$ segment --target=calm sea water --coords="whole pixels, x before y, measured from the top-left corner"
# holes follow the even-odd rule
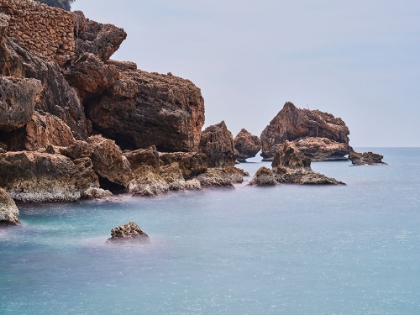
[[[0,314],[298,314],[420,314],[420,148],[375,148],[375,152],[384,154],[388,166],[351,166],[349,162],[313,162],[313,169],[348,183],[343,187],[311,187],[290,185],[262,188],[239,185],[231,189],[175,193],[155,198],[137,198],[127,197],[111,202],[95,201],[61,205],[29,206],[21,207],[22,227],[0,230]],[[105,244],[112,227],[134,220],[150,235],[152,243],[141,246],[118,246]],[[240,165],[252,173],[264,163],[259,162]]]

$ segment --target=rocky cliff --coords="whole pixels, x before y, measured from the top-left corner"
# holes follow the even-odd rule
[[[319,151],[311,149],[315,146],[310,144],[310,140],[306,140],[306,144],[308,148],[306,151],[311,153],[313,159],[321,159],[331,157],[341,157],[350,152],[349,141],[349,129],[341,118],[337,118],[330,114],[318,110],[300,109],[296,107],[293,103],[287,102],[282,109],[273,119],[260,135],[262,146],[262,157],[267,160],[271,160],[276,152],[286,140],[291,141],[297,141],[306,138],[319,138],[328,139],[328,145],[335,145],[338,149],[328,149],[322,144]],[[317,139],[316,141],[319,145],[323,140]]]

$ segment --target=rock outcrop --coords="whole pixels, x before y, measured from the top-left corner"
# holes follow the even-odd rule
[[[84,191],[91,187],[99,187],[98,177],[93,170],[93,166],[91,160],[86,158],[73,161],[69,158],[62,155],[25,151],[23,152],[9,152],[0,154],[0,187],[4,188],[11,197],[16,201],[29,202],[43,202],[66,201],[72,201],[80,199]]]
[[[255,157],[257,153],[261,150],[261,142],[258,136],[254,136],[245,129],[241,129],[241,130],[238,134],[234,139],[234,144],[236,159],[240,162],[246,162],[246,159],[249,158]]]
[[[244,176],[249,176],[249,173],[239,168],[231,166],[227,167],[222,170],[229,175],[232,181],[232,183],[242,183],[244,180]]]
[[[346,155],[353,150],[347,143],[340,143],[326,138],[314,137],[307,137],[297,140],[293,141],[293,142],[299,150],[313,161],[333,161],[348,160]]]
[[[162,166],[160,169],[160,175],[166,182],[169,186],[169,189],[178,191],[181,190],[185,190],[185,181],[178,163],[174,162],[173,164]]]
[[[302,153],[296,146],[296,145],[286,140],[280,148],[275,154],[272,162],[272,166],[274,169],[280,166],[294,170],[297,169],[310,170],[311,160]]]
[[[206,172],[197,176],[197,179],[200,183],[202,187],[234,187],[233,185],[231,176],[226,172],[224,170],[220,169],[208,168]]]
[[[169,185],[164,178],[163,178],[157,173],[155,169],[150,166],[145,165],[137,168],[131,173],[133,178],[130,182],[127,190],[135,196],[153,196],[169,192]]]
[[[0,226],[5,225],[16,225],[20,224],[19,217],[18,219],[19,213],[19,211],[15,203],[9,196],[4,189],[0,188]]]
[[[112,229],[111,232],[111,238],[108,239],[109,242],[133,241],[149,242],[148,241],[150,240],[148,235],[135,223],[133,222],[129,222],[129,223],[117,227]]]
[[[287,102],[282,109],[264,130],[260,137],[262,145],[262,157],[266,160],[271,160],[285,140],[293,141],[308,137],[326,138],[338,143],[349,144],[349,129],[341,118],[337,118],[330,114],[318,110],[300,109],[296,107],[293,103]]]
[[[378,165],[383,164],[381,165],[387,164],[382,161],[383,157],[382,155],[373,153],[371,152],[359,153],[352,151],[349,155],[349,159],[351,160],[353,165]]]
[[[253,185],[258,186],[270,186],[277,185],[277,182],[274,175],[273,171],[268,168],[264,167],[261,167],[255,174],[252,179],[248,184],[248,185],[253,186]]]
[[[210,126],[205,129],[202,133],[199,147],[200,151],[206,155],[208,163],[208,167],[215,168],[221,168],[235,165],[235,151],[233,143],[233,138],[232,133],[228,130],[226,125],[223,120],[221,123]]]
[[[176,152],[172,153],[159,153],[159,157],[160,165],[168,165],[177,162],[181,170],[183,177],[187,180],[199,175],[203,173],[207,170],[208,166],[206,157],[203,153],[191,152]]]

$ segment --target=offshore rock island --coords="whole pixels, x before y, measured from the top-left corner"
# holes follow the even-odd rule
[[[241,183],[248,174],[234,165],[256,155],[261,149],[264,160],[273,160],[273,170],[261,169],[249,184],[254,185],[273,185],[279,183],[314,184],[343,184],[338,181],[312,171],[310,167],[311,160],[341,160],[353,150],[349,144],[349,130],[342,120],[326,113],[297,108],[289,101],[258,138],[244,129],[234,138],[224,122],[202,129],[205,121],[204,99],[199,88],[190,81],[170,74],[166,75],[139,70],[134,62],[110,60],[127,36],[124,29],[90,20],[80,11],[70,12],[28,0],[0,0],[0,184],[2,196],[0,215],[0,223],[19,224],[18,213],[13,200],[21,202],[51,202],[110,197],[114,193],[130,193],[137,196],[152,196],[170,191],[197,190],[211,186],[233,187],[233,183]]]

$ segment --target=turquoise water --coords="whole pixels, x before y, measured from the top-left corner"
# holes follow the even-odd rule
[[[313,162],[313,169],[348,183],[342,187],[312,187],[289,185],[261,188],[238,185],[233,189],[175,193],[154,198],[121,198],[112,202],[94,201],[62,205],[29,206],[21,207],[23,227],[0,229],[0,314],[296,314],[420,314],[420,148],[387,148],[373,150],[384,155],[388,166],[351,166],[349,162]],[[150,235],[152,243],[141,246],[120,246],[105,244],[112,227],[134,220]],[[241,164],[252,173],[265,162]]]

